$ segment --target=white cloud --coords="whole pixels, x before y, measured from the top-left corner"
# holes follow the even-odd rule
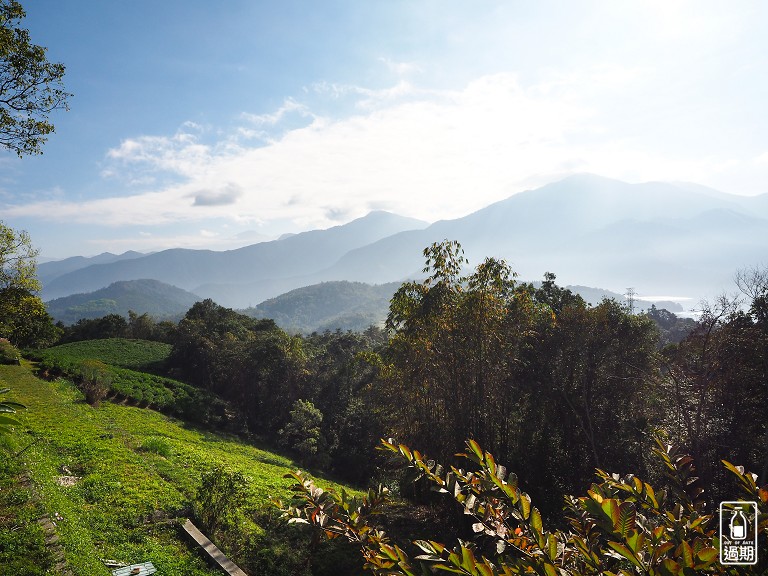
[[[85,223],[148,226],[182,221],[203,222],[210,217],[240,222],[292,221],[297,228],[333,225],[340,214],[348,218],[362,215],[380,205],[395,212],[430,220],[461,216],[517,191],[573,171],[589,171],[626,180],[694,180],[702,183],[735,169],[737,161],[726,157],[671,155],[655,148],[654,142],[625,135],[621,99],[635,91],[648,69],[601,65],[580,74],[554,75],[526,88],[514,74],[502,73],[480,77],[459,90],[423,90],[403,81],[384,91],[328,84],[315,86],[309,97],[353,96],[358,105],[351,116],[336,118],[315,113],[311,104],[288,100],[274,113],[244,116],[245,125],[213,142],[204,141],[211,135],[193,123],[171,136],[143,136],[127,139],[108,152],[105,173],[149,188],[134,194],[76,202],[60,199],[5,207],[8,216],[28,216]],[[241,137],[251,129],[282,131],[280,136],[254,147]],[[295,112],[311,123],[283,130],[283,122]],[[604,106],[600,94],[608,94],[614,106]],[[653,109],[631,111],[641,119]],[[672,136],[659,134],[659,147]]]
[[[293,99],[289,97],[278,110],[272,113],[258,114],[243,113],[242,117],[250,123],[258,127],[267,126],[274,126],[282,120],[289,114],[294,112],[304,116],[311,116],[311,113],[306,106],[297,102]]]
[[[424,71],[421,66],[414,62],[407,62],[395,61],[389,58],[384,57],[380,57],[379,61],[383,63],[391,72],[398,76],[403,76],[416,74]]]

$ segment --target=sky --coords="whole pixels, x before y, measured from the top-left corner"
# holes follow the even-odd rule
[[[588,1],[330,0],[326,1],[196,0],[25,0],[26,26],[35,43],[48,47],[48,59],[66,64],[65,86],[72,94],[69,111],[51,115],[56,128],[40,155],[19,159],[10,152],[0,152],[0,220],[13,228],[28,230],[43,259],[134,250],[145,252],[174,247],[227,249],[293,232],[339,225],[378,209],[428,221],[460,217],[513,194],[583,171],[627,181],[692,181],[729,193],[751,195],[768,192],[768,34],[768,4],[759,0],[730,2],[699,0]]]

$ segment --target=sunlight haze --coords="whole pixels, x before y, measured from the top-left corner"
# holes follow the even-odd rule
[[[688,181],[733,194],[763,194],[768,178],[766,40],[766,8],[762,2],[473,2],[255,2],[151,1],[85,3],[72,0],[38,0],[24,4],[33,41],[48,48],[48,59],[65,63],[71,111],[52,116],[57,129],[39,157],[17,158],[9,152],[0,154],[0,215],[7,225],[29,231],[44,258],[178,247],[226,249],[287,233],[339,225],[378,209],[428,221],[460,217],[514,194],[582,171],[629,182]]]

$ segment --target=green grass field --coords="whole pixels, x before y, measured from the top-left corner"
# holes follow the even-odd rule
[[[248,476],[248,496],[239,516],[244,543],[232,555],[246,559],[252,574],[266,573],[281,574],[294,570],[302,553],[304,536],[278,522],[268,502],[269,496],[288,497],[290,481],[282,477],[294,464],[283,456],[242,443],[236,439],[197,430],[149,409],[107,403],[95,408],[84,402],[82,394],[64,379],[51,382],[34,377],[30,363],[19,366],[0,366],[0,386],[13,389],[5,398],[20,402],[29,407],[17,414],[21,424],[0,443],[0,454],[8,465],[0,468],[0,486],[14,485],[19,494],[13,499],[0,498],[0,519],[14,526],[28,524],[33,516],[44,514],[55,521],[56,533],[68,567],[74,575],[110,575],[101,559],[112,559],[127,563],[153,561],[160,574],[179,576],[216,575],[182,536],[176,519],[190,515],[190,506],[202,473],[219,464]],[[54,574],[52,567],[46,573],[46,550],[40,546],[44,536],[34,523],[31,532],[16,540],[0,540],[0,567],[20,555],[39,554],[42,571],[17,571],[13,574]],[[18,480],[26,471],[32,487],[24,488]],[[78,477],[70,486],[64,476]],[[19,458],[12,455],[25,449]]]
[[[95,359],[114,366],[136,370],[152,371],[163,364],[170,354],[172,346],[164,343],[142,340],[135,340],[120,338],[111,338],[109,339],[90,340],[68,343],[53,347],[47,350],[57,355],[69,357],[75,360]]]

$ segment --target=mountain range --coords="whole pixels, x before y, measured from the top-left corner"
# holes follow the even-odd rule
[[[559,284],[601,286],[622,294],[630,286],[640,295],[675,295],[675,299],[690,298],[692,302],[733,289],[733,274],[740,268],[762,264],[768,253],[768,194],[751,197],[731,195],[693,184],[655,182],[634,185],[585,173],[520,193],[461,218],[439,221],[432,224],[379,211],[338,227],[301,233],[229,251],[172,249],[150,254],[103,255],[94,259],[71,259],[39,265],[39,275],[44,284],[42,296],[46,300],[100,289],[118,281],[151,278],[212,299],[227,307],[244,308],[304,286],[342,280],[380,285],[420,276],[423,265],[422,249],[434,242],[452,238],[460,242],[472,267],[488,255],[506,259],[523,280],[537,280],[547,271],[555,272]]]
[[[273,319],[283,329],[292,333],[306,333],[341,330],[363,331],[372,325],[383,326],[389,311],[390,300],[402,283],[398,282],[375,285],[360,282],[330,281],[295,289],[239,312],[252,317]],[[82,319],[98,318],[110,314],[118,314],[127,318],[130,310],[140,315],[146,313],[156,319],[179,319],[200,298],[194,294],[155,280],[118,281],[105,288],[90,293],[76,294],[46,302],[47,309],[56,321],[71,325]],[[580,286],[566,286],[593,306],[605,298],[625,301],[624,295],[596,288]],[[636,301],[634,307],[636,311],[648,310],[651,305],[673,312],[682,312],[684,308],[678,303],[666,301]]]

